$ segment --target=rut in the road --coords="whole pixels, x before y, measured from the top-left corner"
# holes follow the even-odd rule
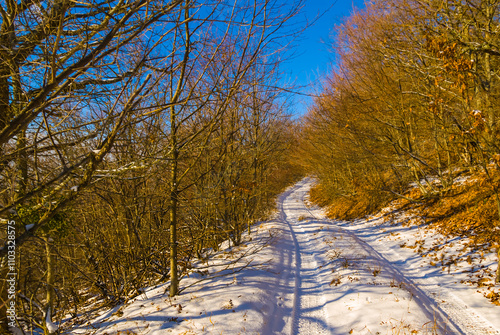
[[[304,204],[304,197],[308,188],[300,183],[283,194],[278,204],[280,221],[283,225],[284,235],[280,250],[288,255],[289,259],[285,255],[281,255],[283,269],[276,285],[284,291],[283,300],[289,302],[289,306],[281,306],[281,311],[276,311],[275,315],[281,315],[282,321],[278,316],[272,323],[271,329],[265,330],[263,334],[331,334],[327,322],[327,316],[324,306],[326,300],[321,291],[322,284],[317,281],[318,265],[314,258],[315,246],[308,244],[307,233],[301,227],[299,223],[300,214],[308,210]],[[283,287],[289,287],[288,295]],[[285,248],[284,241],[288,241]],[[289,315],[285,314],[289,311]]]
[[[306,233],[300,224],[300,217],[297,217],[297,213],[303,213],[307,211],[304,201],[305,192],[300,192],[299,188],[299,196],[290,197],[285,203],[285,212],[286,222],[289,228],[294,243],[295,263],[295,288],[294,307],[292,319],[292,334],[329,334],[329,330],[326,321],[328,317],[324,308],[325,298],[322,294],[321,284],[316,279],[318,275],[318,265],[314,258],[314,246],[311,246]],[[299,235],[296,230],[300,231]]]
[[[328,313],[334,304],[345,304],[349,301],[343,301],[346,292],[339,292],[340,288],[332,287],[330,280],[320,276],[324,274],[325,256],[318,254],[320,249],[325,248],[316,237],[319,226],[327,226],[330,233],[351,244],[351,252],[355,249],[360,250],[365,258],[361,264],[375,263],[382,268],[387,276],[396,280],[409,292],[415,303],[430,321],[426,325],[434,321],[442,334],[500,334],[494,326],[462,301],[444,288],[440,288],[440,301],[436,300],[434,292],[438,285],[430,279],[414,278],[406,270],[395,265],[396,255],[380,252],[358,237],[355,232],[343,229],[333,221],[318,218],[306,205],[304,199],[310,189],[311,179],[305,179],[283,194],[279,201],[280,222],[284,225],[284,234],[288,234],[288,250],[280,252],[289,252],[289,262],[284,265],[277,286],[282,287],[289,287],[288,293],[283,295],[290,304],[287,318],[285,306],[275,315],[281,315],[280,320],[274,320],[272,329],[263,333],[276,334],[339,334],[350,328],[354,329],[382,310],[370,310],[370,304],[362,305],[363,314],[351,324],[339,326],[345,320],[339,319],[337,314],[334,321]],[[348,285],[349,294],[356,292],[355,281]]]

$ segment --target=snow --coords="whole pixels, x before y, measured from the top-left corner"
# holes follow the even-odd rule
[[[498,290],[498,286],[478,287],[471,284],[478,274],[484,276],[497,268],[495,255],[486,253],[481,257],[472,256],[469,264],[465,239],[456,239],[445,245],[445,237],[427,228],[408,224],[414,217],[408,213],[396,213],[389,207],[374,217],[345,222],[326,219],[322,209],[307,206],[307,194],[313,180],[306,178],[284,192],[278,200],[278,212],[275,218],[252,228],[252,236],[244,235],[242,245],[229,247],[227,242],[206,260],[193,264],[192,273],[181,281],[182,294],[173,298],[168,297],[168,283],[155,287],[145,288],[141,295],[68,332],[72,334],[113,334],[118,333],[151,334],[500,334],[500,308],[484,297],[488,290]],[[441,257],[430,250],[437,245],[445,256]],[[424,257],[415,252],[420,248]],[[472,266],[483,272],[474,272]]]
[[[58,330],[58,326],[52,322],[51,317],[51,309],[49,308],[46,314],[45,323],[47,329],[50,334],[54,333]]]

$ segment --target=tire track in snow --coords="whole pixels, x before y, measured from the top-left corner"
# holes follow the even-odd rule
[[[318,272],[318,264],[315,259],[314,254],[315,248],[311,245],[311,241],[308,237],[307,233],[298,220],[299,216],[308,210],[304,202],[304,197],[307,192],[304,187],[308,188],[308,179],[296,184],[297,188],[283,201],[283,211],[285,218],[285,222],[288,226],[291,235],[294,242],[296,262],[295,276],[294,305],[292,319],[292,330],[291,334],[329,334],[327,323],[327,315],[324,307],[326,300],[322,293],[322,289],[320,283],[316,280]],[[297,238],[298,234],[301,234],[304,238]],[[295,229],[299,229],[299,233]]]
[[[300,274],[297,270],[297,265],[301,263],[298,242],[294,234],[290,234],[291,240],[293,246],[287,247],[282,246],[279,250],[280,254],[280,272],[275,285],[278,292],[278,299],[283,299],[283,305],[279,302],[274,312],[274,317],[268,328],[266,326],[263,330],[263,334],[295,334],[297,330],[298,318],[297,312],[299,309],[300,299],[299,301]],[[279,222],[289,228],[287,217],[284,208],[284,201],[300,187],[296,184],[287,190],[279,197],[277,202]],[[290,293],[292,296],[291,300],[292,306],[290,305],[291,315],[287,315],[289,297]],[[287,259],[286,264],[283,262],[285,250]],[[282,238],[288,243],[288,238]],[[288,327],[288,332],[285,331]]]
[[[381,262],[385,264],[386,269],[393,273],[394,277],[402,282],[404,282],[414,295],[415,298],[431,318],[435,317],[441,330],[445,334],[452,334],[475,335],[483,334],[494,335],[500,335],[500,330],[496,329],[488,320],[474,310],[458,297],[449,290],[441,286],[432,278],[427,278],[421,279],[404,273],[404,269],[400,269],[392,264],[398,261],[405,261],[391,249],[387,249],[387,253],[382,254],[366,242],[357,236],[354,232],[337,226],[338,232],[348,235],[352,238],[367,252],[373,255]],[[306,206],[304,206],[308,213],[317,220],[321,220]]]
[[[420,288],[430,300],[432,300],[439,310],[447,316],[448,320],[460,329],[460,333],[466,335],[483,334],[500,335],[500,331],[493,326],[488,320],[474,310],[447,288],[441,286],[437,281],[430,277],[423,279],[412,276],[406,275],[406,279],[411,281],[413,285]],[[380,257],[384,257],[390,262],[404,261],[393,250],[389,250],[389,252],[383,256],[379,253]]]
[[[326,300],[322,293],[321,286],[316,279],[318,265],[314,256],[315,247],[309,241],[307,233],[298,221],[298,217],[307,210],[303,201],[308,187],[307,180],[298,183],[284,193],[278,200],[279,221],[286,226],[291,240],[291,244],[288,251],[293,254],[293,264],[281,264],[284,268],[277,281],[277,288],[287,284],[293,287],[291,301],[291,314],[286,325],[282,327],[286,315],[280,315],[280,310],[275,311],[278,317],[273,321],[271,328],[263,333],[299,334],[312,335],[330,334],[326,321],[327,317],[324,307]]]
[[[294,267],[294,282],[293,299],[293,303],[291,319],[291,334],[298,334],[298,315],[300,312],[300,294],[301,280],[300,275],[301,263],[301,257],[300,248],[295,233],[292,228],[284,208],[284,203],[290,196],[296,192],[299,187],[296,185],[289,194],[280,201],[280,212],[282,221],[288,225],[292,239],[294,247],[294,258],[295,262]]]
[[[364,241],[359,238],[356,234],[348,230],[337,227],[339,232],[347,235],[357,242],[358,245],[382,264],[386,271],[388,271],[398,281],[404,283],[406,289],[412,293],[416,302],[420,305],[429,318],[430,320],[435,319],[440,329],[443,334],[467,334],[460,331],[460,327],[451,319],[447,313],[440,308],[439,304],[422,289],[423,285],[417,285],[414,281],[404,274],[390,261]]]

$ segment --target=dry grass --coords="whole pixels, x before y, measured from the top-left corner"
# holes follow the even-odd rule
[[[496,248],[500,239],[500,231],[495,227],[499,227],[500,223],[495,193],[493,191],[491,182],[489,182],[483,174],[471,176],[465,183],[455,184],[444,192],[441,196],[427,197],[422,196],[419,190],[415,188],[407,192],[407,196],[420,200],[419,204],[411,204],[406,200],[402,199],[399,203],[403,206],[410,206],[414,212],[418,212],[425,222],[434,228],[437,228],[442,235],[453,236],[465,236],[470,238],[476,246],[488,244],[491,248]],[[500,174],[497,174],[493,180],[494,186],[500,184]]]
[[[313,203],[322,207],[326,207],[328,217],[335,219],[346,220],[350,220],[374,213],[383,208],[393,198],[387,194],[373,189],[358,187],[357,191],[350,194],[335,194],[335,191],[328,188],[321,184],[319,184],[311,189],[310,195],[310,199]]]

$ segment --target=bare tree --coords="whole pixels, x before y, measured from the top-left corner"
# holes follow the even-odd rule
[[[0,213],[12,212],[17,225],[16,246],[20,252],[24,243],[43,232],[57,213],[70,203],[80,192],[91,184],[98,165],[103,161],[128,122],[141,115],[137,108],[154,82],[146,68],[164,36],[158,34],[148,42],[141,41],[145,34],[153,35],[181,5],[181,1],[164,2],[136,1],[131,2],[115,1],[77,3],[69,1],[43,2],[20,2],[7,1],[0,4],[2,19],[0,30],[0,95],[0,168],[2,189],[0,204]],[[0,311],[1,326],[6,330],[5,298]],[[50,320],[51,279],[47,278],[49,304],[45,312]],[[22,212],[30,212],[33,222],[22,222]],[[5,244],[0,250],[3,261],[8,251]],[[5,275],[6,263],[2,261],[2,271]],[[49,250],[47,267],[51,267]],[[142,47],[132,48],[132,44]]]
[[[227,144],[215,148],[210,144],[221,125],[232,118],[236,123],[246,88],[252,87],[255,107],[262,88],[268,85],[256,78],[249,79],[252,71],[260,72],[279,64],[279,54],[295,31],[280,32],[301,7],[301,1],[281,4],[271,0],[252,0],[233,2],[223,0],[199,1],[194,0],[74,2],[63,0],[44,2],[0,2],[1,25],[0,30],[0,180],[0,215],[16,222],[17,234],[15,241],[20,256],[31,260],[20,264],[19,277],[21,288],[22,325],[29,329],[42,326],[47,334],[52,331],[52,318],[71,309],[76,313],[83,296],[98,294],[108,303],[117,303],[138,292],[141,285],[165,280],[169,272],[171,281],[170,296],[179,292],[180,267],[191,254],[178,246],[188,244],[186,237],[188,194],[201,178],[214,169],[218,159],[204,166],[212,152],[219,151],[215,158],[224,156]],[[2,235],[2,279],[6,274],[7,239]],[[6,297],[2,296],[0,315],[2,327],[6,328]],[[261,123],[259,114],[268,111],[261,106],[252,110],[256,128]],[[258,154],[254,154],[254,170],[257,174]],[[252,136],[260,137],[260,130]]]

